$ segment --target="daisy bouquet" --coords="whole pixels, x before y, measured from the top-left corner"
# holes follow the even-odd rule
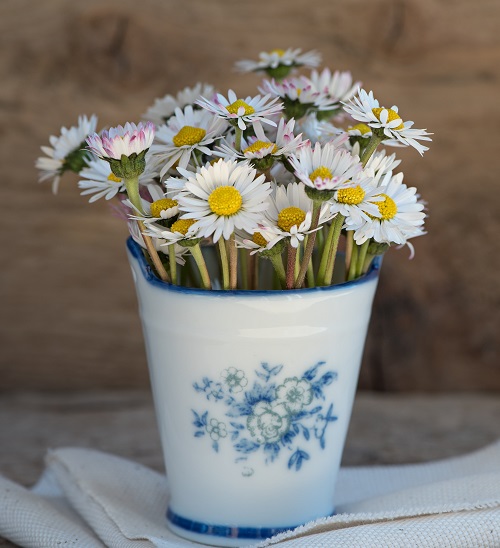
[[[403,120],[396,106],[385,107],[348,72],[318,70],[320,57],[317,53],[291,49],[260,53],[258,60],[239,61],[237,70],[265,74],[256,94],[242,97],[233,91],[218,93],[213,86],[202,83],[156,100],[138,124],[130,123],[97,132],[97,117],[79,117],[78,125],[50,138],[50,147],[42,147],[45,156],[37,160],[41,181],[52,180],[56,192],[62,174],[71,170],[80,176],[79,187],[91,202],[114,199],[136,243],[142,247],[152,269],[162,280],[174,284],[212,289],[292,289],[332,285],[335,265],[341,274],[335,281],[352,281],[369,271],[373,258],[393,246],[408,245],[413,255],[410,239],[424,234],[425,207],[416,189],[403,183],[403,172],[395,172],[401,161],[385,147],[413,147],[422,155],[431,136],[426,130],[414,129],[411,121]],[[207,261],[207,256],[215,253],[216,261]],[[264,280],[265,267],[273,275]]]

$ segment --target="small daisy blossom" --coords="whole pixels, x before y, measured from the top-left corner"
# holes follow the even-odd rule
[[[271,190],[270,183],[266,183],[264,175],[257,176],[257,171],[246,162],[226,161],[222,159],[212,165],[201,168],[196,174],[192,174],[185,183],[185,190],[177,195],[180,210],[186,219],[194,219],[198,222],[194,225],[199,231],[199,235],[205,237],[213,236],[213,241],[217,242],[220,238],[229,239],[236,228],[252,233],[260,220],[263,212],[268,206],[266,199]]]
[[[362,171],[353,181],[351,186],[346,186],[336,191],[333,198],[330,203],[330,211],[333,215],[338,213],[346,217],[346,224],[348,219],[350,224],[361,224],[364,220],[369,221],[371,217],[379,216],[379,212],[377,202],[384,200],[381,196],[381,189],[377,186],[372,177],[368,176]]]
[[[236,63],[237,70],[244,72],[266,72],[276,69],[281,66],[289,68],[305,66],[308,67],[317,67],[321,61],[321,55],[317,52],[313,51],[302,53],[302,49],[295,49],[289,48],[285,50],[281,49],[275,49],[268,52],[260,52],[258,61],[250,60],[241,60]]]
[[[227,122],[214,116],[210,112],[203,110],[195,110],[190,104],[183,110],[177,108],[174,115],[168,120],[167,124],[160,126],[157,130],[153,144],[148,154],[161,169],[160,174],[162,178],[177,161],[179,167],[184,168],[193,160],[195,164],[199,163],[195,153],[211,156],[213,152],[208,146],[213,144],[215,140],[221,137],[228,127]]]
[[[177,244],[183,247],[188,247],[183,244],[190,240],[196,240],[201,237],[193,219],[188,219],[184,217],[180,217],[168,228],[154,222],[149,222],[145,225],[146,229],[143,233],[154,239],[160,239],[161,241],[158,245],[163,248],[168,245]]]
[[[83,179],[78,182],[78,187],[82,190],[81,195],[90,195],[89,203],[91,203],[103,198],[107,200],[111,199],[121,192],[125,192],[125,185],[122,179],[113,174],[109,163],[99,158],[93,157],[88,163],[87,167],[81,170],[79,174]],[[139,177],[139,185],[145,185],[151,183],[157,175],[146,167],[146,169]]]
[[[341,72],[336,70],[333,74],[327,67],[320,73],[315,70],[312,71],[309,77],[315,88],[321,92],[325,93],[336,103],[349,100],[356,92],[361,85],[361,82],[353,82],[352,74],[348,71]]]
[[[347,132],[350,137],[355,137],[370,138],[373,134],[372,129],[367,124],[359,123],[347,128]]]
[[[152,145],[155,133],[155,127],[153,123],[149,122],[136,124],[127,122],[124,126],[113,127],[108,130],[104,130],[101,134],[94,133],[88,136],[86,140],[89,150],[99,157],[120,160],[124,156],[128,157],[134,154],[138,155],[148,150]]]
[[[387,155],[385,149],[380,151],[376,151],[370,158],[365,166],[364,171],[373,177],[376,185],[380,186],[380,181],[383,176],[392,171],[401,164],[401,160],[396,158],[394,153],[389,156]]]
[[[252,255],[271,249],[280,239],[270,227],[259,223],[252,234],[246,232],[241,230],[235,230],[235,240],[237,248],[247,249],[250,253]]]
[[[266,210],[264,219],[262,223],[274,236],[268,245],[269,249],[281,240],[288,237],[292,247],[297,248],[311,230],[313,201],[306,195],[304,183],[291,183],[285,187],[273,185],[273,193],[268,197],[269,206]],[[333,218],[334,214],[329,212],[329,205],[325,202],[321,208],[318,226],[320,227]],[[265,236],[265,230],[259,233],[267,239],[269,235]]]
[[[371,90],[368,94],[364,89],[359,89],[358,96],[354,96],[350,101],[344,103],[344,110],[355,119],[368,125],[373,129],[378,130],[385,139],[394,139],[404,146],[412,146],[422,155],[428,149],[417,141],[431,141],[430,134],[425,130],[412,129],[413,121],[403,121],[398,112],[398,107],[394,105],[390,108],[380,107],[378,100],[375,99]]]
[[[202,83],[198,83],[193,87],[187,87],[177,93],[175,97],[169,94],[161,98],[157,98],[154,103],[146,112],[142,117],[146,121],[150,121],[159,126],[167,122],[170,117],[174,114],[176,108],[184,109],[187,105],[191,105],[201,97],[211,97],[215,92],[215,88],[208,84]]]
[[[274,126],[278,125],[274,121],[269,118],[281,112],[282,106],[277,97],[273,98],[269,94],[264,96],[258,95],[253,97],[249,96],[244,99],[239,99],[233,90],[229,90],[227,98],[220,94],[217,94],[215,100],[209,100],[204,97],[195,102],[201,107],[226,120],[233,124],[237,125],[240,130],[245,130],[247,125],[259,120],[264,123]]]
[[[290,162],[295,171],[295,175],[307,186],[319,190],[336,190],[357,175],[362,169],[358,156],[352,156],[350,152],[346,150],[338,148],[335,142],[330,142],[323,145],[316,143],[314,147],[308,146],[303,147],[299,150],[297,155],[290,157]],[[348,137],[345,135],[340,137],[344,140]]]
[[[49,141],[51,146],[42,146],[41,149],[47,156],[36,159],[36,168],[40,170],[39,182],[43,182],[51,179],[53,193],[56,194],[59,186],[61,176],[65,171],[70,170],[78,172],[87,164],[88,154],[85,150],[85,141],[88,135],[96,131],[97,117],[93,115],[89,118],[81,115],[78,119],[78,125],[68,128],[62,127],[60,136],[50,136]]]
[[[141,198],[141,212],[128,200],[125,200],[125,204],[130,210],[134,212],[133,215],[129,215],[130,219],[139,220],[146,224],[158,221],[171,219],[179,214],[178,205],[177,201],[168,197],[163,193],[161,188],[156,184],[147,184],[145,187],[152,201]]]
[[[403,245],[410,238],[424,234],[423,226],[426,215],[423,211],[424,205],[418,201],[417,189],[413,187],[407,187],[403,182],[403,173],[399,173],[393,176],[390,171],[385,177],[382,186],[378,190],[383,200],[375,202],[379,212],[376,217],[355,221],[351,218],[346,219],[347,228],[354,231],[354,239],[359,246],[371,238],[380,243],[396,244]]]
[[[295,136],[293,132],[295,121],[293,118],[287,122],[283,117],[279,122],[274,142],[266,135],[260,122],[255,122],[253,126],[255,133],[255,137],[251,137],[246,141],[242,138],[242,151],[238,152],[232,147],[223,142],[215,154],[228,159],[236,157],[248,160],[261,160],[270,156],[277,158],[283,156],[287,157],[296,152],[299,147],[303,145],[302,139],[302,135]]]

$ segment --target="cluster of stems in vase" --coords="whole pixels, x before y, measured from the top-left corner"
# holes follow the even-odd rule
[[[64,171],[75,171],[81,176],[79,186],[92,202],[102,198],[116,201],[115,209],[126,219],[132,237],[144,249],[156,274],[168,283],[214,289],[296,289],[331,285],[340,248],[345,272],[340,281],[354,280],[367,272],[375,255],[381,255],[392,245],[413,247],[409,240],[424,233],[425,208],[415,188],[403,184],[403,173],[394,171],[401,162],[385,148],[397,146],[414,147],[421,155],[427,148],[420,141],[430,141],[429,132],[413,128],[413,122],[402,120],[396,105],[386,109],[347,72],[315,69],[321,59],[317,53],[288,49],[261,53],[257,61],[240,61],[237,69],[267,74],[256,95],[243,97],[231,90],[225,95],[202,83],[156,100],[137,125],[130,123],[96,133],[97,118],[80,117],[78,126],[61,130],[61,136],[50,138],[51,147],[41,147],[47,156],[37,160],[42,180],[52,180],[55,190]],[[272,275],[262,279],[265,264],[272,265]],[[207,256],[215,251],[219,261],[207,263]],[[309,75],[296,74],[298,69],[310,70]]]

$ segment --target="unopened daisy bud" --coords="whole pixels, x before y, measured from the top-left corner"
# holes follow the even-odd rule
[[[153,141],[155,130],[155,125],[151,122],[136,124],[126,122],[125,126],[119,126],[112,128],[108,131],[103,131],[100,135],[96,133],[88,136],[86,140],[88,146],[87,148],[99,157],[109,162],[111,168],[114,175],[122,179],[129,179],[140,176],[145,168],[145,156]]]

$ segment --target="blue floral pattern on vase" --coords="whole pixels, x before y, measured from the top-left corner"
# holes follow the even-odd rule
[[[338,419],[333,413],[333,403],[326,404],[323,389],[337,379],[337,373],[333,371],[321,371],[326,363],[321,361],[305,371],[301,377],[288,377],[278,382],[283,365],[271,367],[265,362],[256,371],[252,387],[248,389],[250,381],[242,370],[232,367],[222,370],[219,381],[204,376],[201,381],[193,384],[194,389],[208,400],[220,407],[220,414],[211,416],[208,411],[193,411],[194,417],[195,437],[211,439],[213,451],[219,452],[220,443],[231,443],[236,453],[235,462],[244,461],[248,463],[260,452],[268,463],[275,461],[282,453],[287,454],[287,467],[292,470],[300,470],[304,462],[311,459],[309,448],[311,444],[317,443],[321,449],[325,448],[325,432],[329,425]],[[250,476],[254,470],[245,466],[244,475]]]

